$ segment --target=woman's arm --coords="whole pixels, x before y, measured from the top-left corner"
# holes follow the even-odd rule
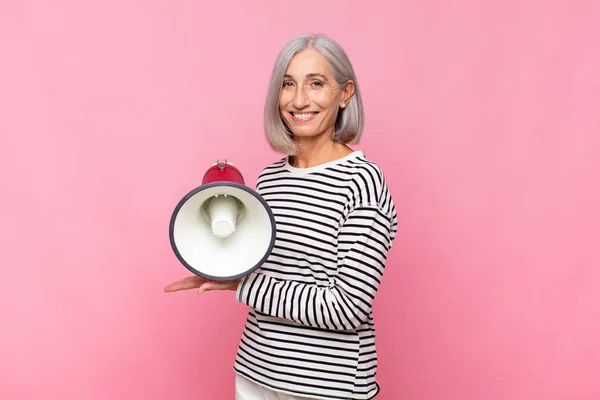
[[[260,273],[253,273],[242,279],[236,293],[236,299],[264,314],[289,320],[305,325],[332,330],[346,330],[355,329],[366,321],[370,313],[374,298],[382,278],[388,251],[391,246],[395,227],[392,220],[376,206],[363,206],[352,211],[341,228],[338,239],[338,268],[335,277],[330,280],[328,287],[272,278]]]

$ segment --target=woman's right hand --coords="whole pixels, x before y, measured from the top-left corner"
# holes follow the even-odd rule
[[[211,281],[198,276],[192,275],[167,285],[164,289],[165,292],[173,292],[198,288],[198,295],[205,291],[216,290],[236,290],[241,279],[238,279],[230,281]]]
[[[165,292],[172,292],[184,290],[195,289],[201,287],[205,283],[209,281],[199,276],[189,276],[185,278],[172,283],[166,286],[164,289]]]

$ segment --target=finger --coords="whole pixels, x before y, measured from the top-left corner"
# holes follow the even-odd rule
[[[196,287],[194,284],[195,279],[189,279],[194,277],[190,277],[174,282],[164,288],[166,292],[171,292],[190,289]],[[198,287],[200,284],[202,283],[198,283]]]
[[[201,294],[206,291],[217,290],[227,290],[231,289],[231,282],[227,281],[220,282],[214,281],[209,281],[204,283],[199,287],[198,294]]]
[[[166,286],[164,289],[165,292],[173,292],[183,290],[187,290],[200,287],[206,280],[200,277],[196,276],[190,276],[180,280],[172,283]]]

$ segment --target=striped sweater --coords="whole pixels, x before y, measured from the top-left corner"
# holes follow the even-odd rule
[[[257,183],[257,191],[269,205],[275,216],[277,231],[274,248],[268,259],[258,270],[242,279],[236,294],[236,299],[250,307],[234,366],[236,373],[271,389],[294,395],[322,399],[372,399],[380,390],[376,381],[377,357],[375,345],[375,330],[371,309],[375,295],[382,278],[388,252],[396,235],[397,225],[396,211],[381,169],[360,151],[355,151],[344,158],[314,167],[300,169],[292,167],[285,158],[263,169]]]

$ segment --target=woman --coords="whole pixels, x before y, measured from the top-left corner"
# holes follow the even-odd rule
[[[211,282],[192,276],[167,286],[166,292],[198,288],[200,293],[207,290],[236,290],[236,299],[250,308],[235,362],[237,399],[373,399],[379,390],[375,375],[377,367],[374,326],[371,308],[397,228],[396,211],[381,169],[361,152],[352,150],[348,145],[359,143],[363,128],[363,111],[359,89],[353,69],[344,51],[337,43],[323,35],[301,35],[287,43],[277,57],[271,78],[265,106],[265,131],[271,147],[287,156],[266,167],[259,176],[257,190],[274,211],[277,227],[277,237],[272,254],[257,271],[239,280],[227,282]]]

